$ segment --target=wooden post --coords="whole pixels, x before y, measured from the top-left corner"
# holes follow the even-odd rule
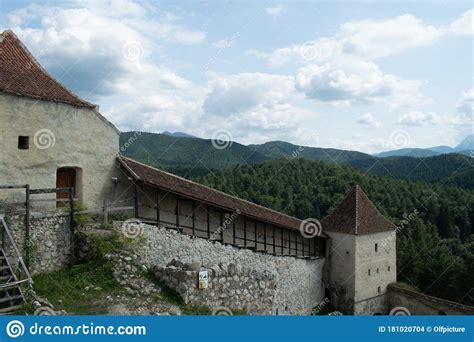
[[[181,232],[179,218],[179,200],[177,194],[176,197],[175,211],[176,217],[176,226],[178,231]]]
[[[257,241],[257,223],[258,222],[254,221],[254,234],[255,246],[255,250],[257,250],[257,244],[258,246]]]
[[[281,253],[283,256],[284,252],[284,240],[283,236],[284,230],[283,228],[280,228],[281,240]]]
[[[244,218],[244,247],[247,247],[247,220],[245,215]]]
[[[305,254],[305,240],[304,236],[300,237],[302,238],[302,255],[304,258]]]
[[[159,190],[157,190],[157,203],[156,207],[157,213],[156,212],[157,216],[157,219],[158,227],[161,221],[160,212],[160,197]]]
[[[273,254],[276,254],[276,230],[274,225],[272,225],[273,237]]]
[[[267,242],[266,227],[266,222],[264,222],[264,234],[263,232],[264,238],[264,250],[266,253],[267,249]]]
[[[75,248],[74,244],[75,238],[75,231],[74,210],[74,188],[69,188],[69,193],[70,213],[70,223],[71,237],[70,248],[72,257],[71,258],[71,265],[75,264],[74,263],[75,257],[74,259],[75,252]]]
[[[192,200],[192,236],[195,236],[195,202],[196,201]]]
[[[103,203],[103,228],[106,228],[108,224],[108,203],[107,199],[104,198]]]
[[[211,237],[210,230],[210,207],[208,203],[207,206],[207,237],[209,241],[210,239],[210,235]]]
[[[233,227],[232,225],[233,242],[233,245],[236,245],[236,234],[235,219],[233,219],[232,223]]]
[[[137,182],[134,182],[134,217],[137,218],[139,217],[139,200],[138,195],[139,197],[139,191]]]
[[[224,232],[223,221],[223,212],[221,208],[220,211],[220,228],[219,226],[220,232],[220,237],[222,243],[224,241],[223,230]]]
[[[26,244],[25,253],[25,258],[26,266],[29,267],[30,265],[30,187],[28,183],[25,187],[25,246]],[[3,239],[2,244],[3,248],[5,248],[4,244],[5,238],[5,234],[3,234]]]

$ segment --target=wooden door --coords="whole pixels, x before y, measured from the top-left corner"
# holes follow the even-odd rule
[[[61,168],[57,170],[57,177],[56,186],[57,188],[72,187],[76,188],[76,170],[73,168]],[[57,199],[68,199],[70,195],[66,192],[57,193]],[[65,206],[68,205],[67,201],[61,202],[57,201],[57,207]]]

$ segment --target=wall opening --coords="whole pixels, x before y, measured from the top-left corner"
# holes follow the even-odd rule
[[[18,149],[26,150],[29,149],[29,136],[19,136],[18,139]]]

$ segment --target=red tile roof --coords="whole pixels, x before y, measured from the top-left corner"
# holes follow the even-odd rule
[[[335,209],[321,221],[323,231],[330,232],[335,232],[358,235],[369,234],[397,229],[395,225],[381,214],[363,191],[359,185],[355,185]]]
[[[232,211],[237,211],[246,216],[282,227],[300,231],[301,225],[304,221],[236,197],[166,172],[149,166],[123,156],[116,157],[120,163],[130,174],[133,178],[146,184],[155,187],[180,195],[184,197],[190,198]],[[320,237],[327,237],[324,233]]]
[[[7,30],[0,34],[0,92],[37,99],[68,104],[79,107],[95,108],[97,106],[81,99],[57,81],[44,69],[40,65],[33,56],[16,36],[12,31]]]

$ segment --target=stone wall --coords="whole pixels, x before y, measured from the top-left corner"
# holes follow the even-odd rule
[[[388,297],[390,309],[401,308],[407,309],[411,315],[474,315],[474,307],[468,306],[442,299],[423,294],[423,293],[397,287],[396,285],[390,285],[388,288]]]
[[[275,299],[277,283],[277,273],[266,270],[258,270],[231,263],[227,265],[223,264],[218,266],[208,267],[197,262],[183,262],[178,259],[174,259],[166,266],[155,266],[153,270],[156,276],[180,294],[186,304],[198,306],[204,304],[215,309],[223,304],[232,311],[260,315],[271,315]],[[198,289],[199,271],[208,271],[208,287],[204,289]]]
[[[30,273],[35,274],[54,271],[60,269],[69,265],[72,259],[71,240],[71,231],[69,221],[69,217],[65,217],[59,213],[46,217],[38,213],[31,213],[30,226],[30,243],[26,247],[25,234],[25,215],[13,215],[8,218],[10,231],[23,258],[25,257],[27,247],[30,252],[30,258],[31,262],[29,268]],[[12,266],[17,263],[16,257],[11,244],[7,243],[6,248],[7,255]]]
[[[142,262],[148,266],[156,269],[158,273],[168,276],[170,281],[176,284],[174,272],[183,271],[187,272],[192,270],[177,269],[168,274],[162,268],[166,267],[172,261],[184,264],[193,262],[206,269],[210,270],[212,288],[197,292],[191,289],[186,289],[183,293],[188,295],[188,301],[200,301],[202,305],[217,306],[230,306],[237,301],[242,301],[247,304],[247,310],[254,313],[267,314],[289,314],[296,315],[309,314],[312,308],[324,301],[324,291],[322,279],[325,258],[311,259],[304,259],[285,256],[275,256],[246,249],[239,248],[200,238],[194,238],[163,227],[140,224],[134,231],[133,240],[129,247],[141,256]],[[183,275],[185,287],[197,286],[197,276],[193,273]],[[122,231],[122,225],[116,221],[114,227]],[[225,287],[227,297],[222,297]],[[266,283],[258,284],[260,279]],[[229,294],[234,289],[234,295]],[[127,234],[132,237],[130,230]]]

